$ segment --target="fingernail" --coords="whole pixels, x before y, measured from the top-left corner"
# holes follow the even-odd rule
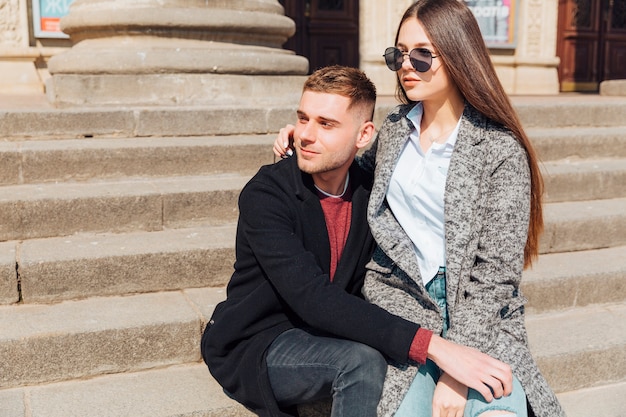
[[[292,156],[293,155],[293,151],[291,149],[287,149],[287,150],[286,152],[288,156]]]

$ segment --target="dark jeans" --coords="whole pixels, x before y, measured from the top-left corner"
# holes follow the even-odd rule
[[[376,417],[376,410],[381,394],[387,367],[385,359],[377,350],[357,342],[330,337],[316,335],[301,329],[291,329],[278,336],[269,348],[266,361],[271,385],[278,404],[284,407],[311,402],[318,400],[332,398],[332,410],[331,417]]]

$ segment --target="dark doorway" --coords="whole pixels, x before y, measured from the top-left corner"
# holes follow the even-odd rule
[[[626,0],[559,0],[559,14],[557,48],[557,54],[561,60],[559,68],[559,77],[562,91],[598,91],[600,82],[613,79],[626,79]]]
[[[296,24],[296,34],[283,46],[309,59],[309,73],[321,67],[336,64],[355,67],[359,67],[359,9],[358,0],[279,0],[285,9],[285,15],[293,19]]]

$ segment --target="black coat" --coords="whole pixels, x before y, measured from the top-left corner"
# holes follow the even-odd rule
[[[350,232],[332,283],[329,279],[330,250],[324,215],[310,175],[302,173],[298,168],[296,158],[292,157],[273,165],[264,166],[242,190],[239,200],[240,217],[237,230],[235,271],[228,285],[226,300],[218,304],[203,336],[201,345],[203,357],[215,379],[237,400],[262,417],[282,417],[291,415],[278,407],[272,393],[265,364],[265,355],[268,347],[279,334],[294,327],[309,327],[340,337],[364,343],[399,362],[405,362],[418,325],[392,315],[386,311],[363,300],[361,293],[366,266],[375,244],[367,226],[366,211],[371,185],[371,177],[361,171],[355,162],[350,169],[350,184],[353,194],[352,218]]]

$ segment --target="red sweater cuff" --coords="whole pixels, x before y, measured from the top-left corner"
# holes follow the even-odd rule
[[[433,332],[427,329],[420,327],[416,333],[411,345],[409,353],[409,359],[413,360],[421,364],[426,364],[428,348]]]

